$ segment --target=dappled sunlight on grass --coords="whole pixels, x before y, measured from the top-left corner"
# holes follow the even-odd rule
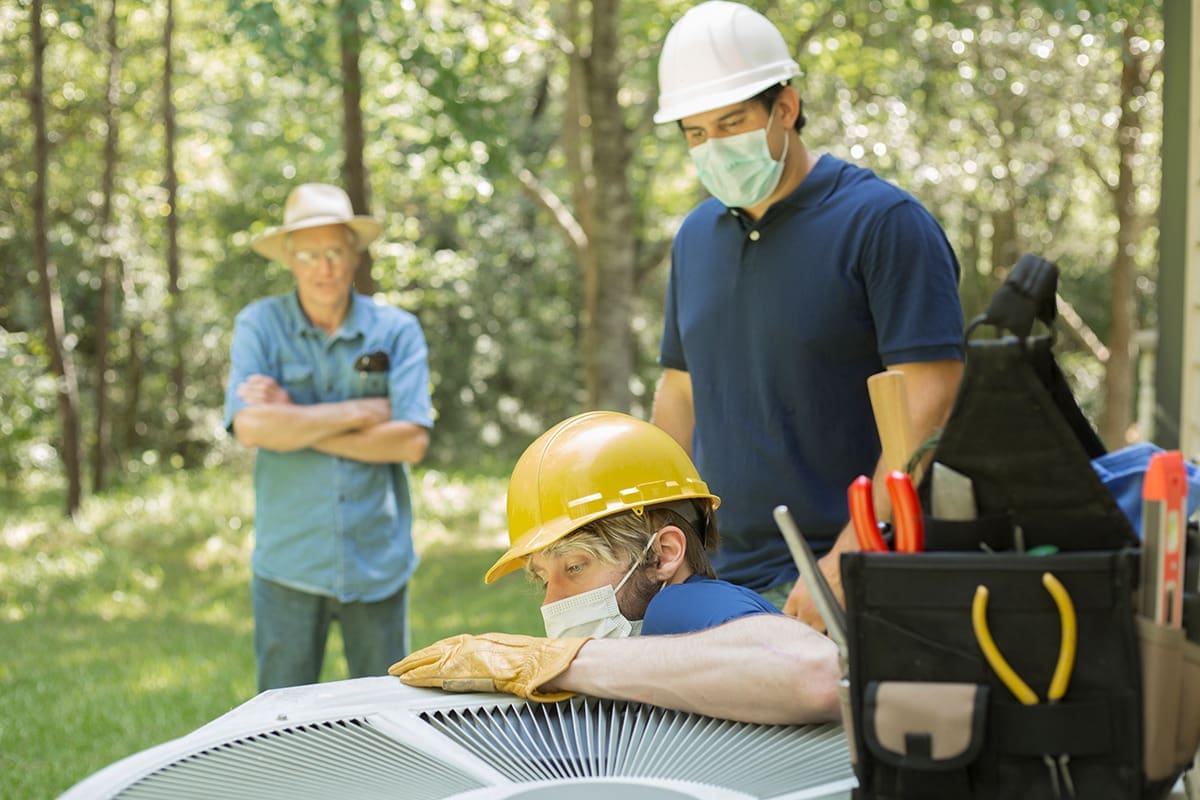
[[[60,496],[50,491],[35,497],[7,494],[0,526],[0,717],[0,798],[54,797],[84,777],[122,757],[185,734],[255,695],[249,562],[253,546],[253,491],[248,470],[226,470],[153,476],[138,485],[88,498],[75,521],[62,518]],[[411,585],[412,646],[420,647],[449,635],[490,631],[541,634],[540,591],[517,574],[485,587],[483,574],[508,545],[504,506],[507,478],[414,469],[415,541],[422,560]],[[347,675],[337,626],[331,632],[322,680],[339,680]]]
[[[507,478],[455,475],[435,470],[426,470],[416,475],[413,486],[415,519],[414,539],[419,549],[445,543],[474,548],[495,549],[497,557],[508,545],[505,500]]]
[[[249,631],[193,622],[177,615],[164,620],[119,620],[107,622],[87,613],[29,619],[9,626],[6,632],[14,641],[39,644],[7,650],[0,658],[4,711],[0,721],[0,796],[28,798],[53,797],[92,772],[124,756],[184,734],[253,696],[253,658]]]
[[[88,499],[75,521],[58,520],[52,525],[40,517],[6,523],[0,533],[3,540],[22,539],[24,545],[0,551],[0,617],[11,620],[62,609],[88,607],[106,620],[153,614],[161,596],[206,575],[218,578],[199,582],[206,589],[219,588],[223,581],[245,581],[251,538],[239,521],[253,506],[252,494],[229,476],[212,473],[179,473],[168,479],[158,477],[133,491],[126,489]]]
[[[0,537],[0,544],[7,548],[22,548],[44,532],[47,526],[45,522],[37,523],[25,523],[21,522],[4,528]]]
[[[506,577],[491,585],[484,585],[482,577],[500,553],[444,546],[430,547],[422,556],[422,563],[413,581],[412,609],[413,647],[420,647],[444,637],[461,633],[480,633],[492,631],[545,635],[539,610],[543,594],[519,574]]]
[[[0,557],[0,616],[11,621],[21,620],[46,604],[55,584],[71,582],[81,583],[91,578],[103,560],[103,555],[98,549],[79,546],[62,552],[50,542],[42,542],[43,537],[36,537],[22,551],[37,550],[31,558],[13,558],[15,549]]]
[[[198,570],[218,569],[222,570],[237,569],[248,562],[253,550],[253,539],[250,534],[239,536],[209,536],[201,546],[196,548],[190,553],[189,562],[192,568]]]

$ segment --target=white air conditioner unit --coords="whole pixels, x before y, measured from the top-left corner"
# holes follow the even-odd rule
[[[579,697],[556,704],[529,703],[505,694],[454,694],[405,686],[396,678],[384,676],[268,691],[185,736],[125,758],[87,778],[62,795],[62,800],[179,800],[301,800],[308,798],[415,800],[612,800],[721,800],[847,798],[855,785],[840,725],[771,726],[732,722],[640,704]]]

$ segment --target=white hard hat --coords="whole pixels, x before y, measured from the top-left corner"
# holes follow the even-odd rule
[[[669,122],[748,99],[771,86],[800,75],[799,65],[791,56],[782,35],[766,17],[742,4],[723,0],[710,0],[694,7],[684,14],[667,34],[659,61],[659,107],[653,119],[657,123]]]

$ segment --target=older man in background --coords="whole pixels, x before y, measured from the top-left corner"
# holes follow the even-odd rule
[[[330,626],[335,619],[340,625],[350,676],[379,675],[408,650],[407,584],[418,562],[411,538],[412,517],[407,465],[423,460],[432,420],[426,343],[418,320],[407,311],[379,304],[352,289],[362,251],[383,232],[379,221],[354,214],[345,191],[323,183],[296,186],[287,199],[283,225],[254,238],[252,246],[259,255],[285,263],[295,279],[294,291],[253,302],[238,314],[234,327],[224,423],[242,445],[257,449],[255,472],[256,515],[252,586],[258,690],[317,682]]]

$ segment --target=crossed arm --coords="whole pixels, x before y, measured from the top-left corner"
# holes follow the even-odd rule
[[[328,454],[370,463],[419,463],[423,458],[429,442],[429,430],[418,424],[392,419],[389,401],[385,398],[366,398],[309,405],[294,405],[287,391],[267,375],[250,375],[237,389],[238,397],[248,404],[233,417],[235,438],[245,447],[256,447],[285,452],[311,448]]]

